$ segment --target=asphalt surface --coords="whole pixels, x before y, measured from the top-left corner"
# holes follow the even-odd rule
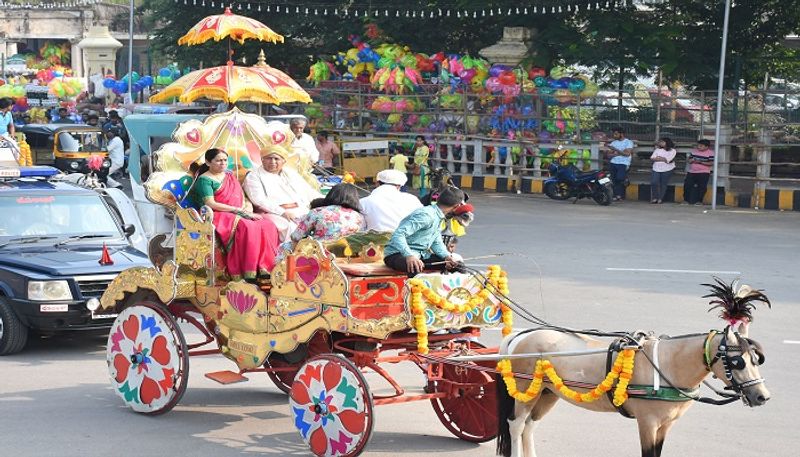
[[[501,264],[509,271],[511,295],[539,317],[559,325],[610,330],[651,330],[661,335],[700,332],[725,325],[708,309],[701,284],[715,274],[728,281],[738,277],[755,287],[766,289],[774,308],[757,308],[750,334],[764,345],[768,363],[760,369],[773,398],[764,406],[752,409],[737,403],[726,406],[694,405],[672,430],[665,443],[664,456],[795,456],[800,445],[795,416],[800,407],[795,380],[800,362],[800,301],[797,260],[800,254],[799,213],[711,210],[707,207],[627,202],[602,208],[587,200],[575,204],[551,201],[539,196],[474,194],[478,217],[458,248],[471,265]],[[202,375],[207,372],[236,368],[222,356],[192,358],[188,391],[179,405],[170,413],[157,417],[140,416],[125,408],[110,388],[105,360],[105,336],[83,334],[32,340],[25,352],[0,359],[0,456],[159,456],[310,455],[292,425],[286,398],[264,375],[250,375],[249,382],[222,387]],[[561,402],[542,422],[536,433],[539,456],[625,456],[640,455],[635,421],[613,414],[592,413]],[[460,441],[448,434],[427,402],[377,407],[375,429],[364,455],[426,456],[433,453],[463,457],[494,455],[494,441],[480,445]],[[388,367],[411,390],[421,390],[423,378],[414,366]],[[498,331],[486,331],[481,341],[496,345],[501,338]],[[368,374],[373,392],[385,392],[387,387]],[[527,323],[517,317],[515,327],[524,328]],[[495,258],[474,258],[493,254],[503,254]]]

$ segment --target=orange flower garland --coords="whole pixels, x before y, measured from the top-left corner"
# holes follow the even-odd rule
[[[429,353],[428,342],[428,333],[425,314],[426,302],[439,308],[457,314],[463,314],[477,307],[486,301],[492,294],[491,287],[504,295],[508,295],[508,282],[506,274],[496,265],[492,265],[488,269],[486,286],[473,295],[465,304],[455,304],[442,297],[425,285],[421,279],[411,279],[407,282],[411,288],[411,309],[414,320],[414,327],[417,333],[417,344],[418,352],[425,354]],[[510,308],[506,305],[505,300],[501,300],[501,315],[504,326],[502,332],[504,336],[512,332],[513,316]]]
[[[549,378],[555,388],[565,397],[578,403],[583,402],[587,403],[596,401],[612,388],[615,379],[619,379],[614,391],[613,404],[620,407],[628,398],[627,387],[632,376],[634,365],[635,349],[624,349],[618,356],[611,370],[602,382],[587,392],[581,393],[575,391],[566,386],[555,370],[550,361],[542,359],[537,360],[533,376],[533,380],[525,392],[520,392],[517,388],[511,362],[508,358],[498,362],[497,368],[505,382],[508,393],[516,400],[522,402],[527,402],[539,395],[545,375]]]
[[[32,166],[33,164],[31,148],[27,142],[24,137],[18,141],[19,150],[20,154],[18,160],[19,166]]]

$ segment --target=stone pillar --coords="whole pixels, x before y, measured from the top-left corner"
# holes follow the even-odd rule
[[[123,45],[111,36],[106,26],[91,26],[84,39],[79,42],[77,46],[83,50],[83,54],[85,61],[84,71],[80,76],[86,77],[100,72],[104,69],[114,71],[116,63],[116,51]]]
[[[759,146],[756,154],[757,162],[757,166],[756,177],[759,179],[756,183],[756,190],[765,189],[769,184],[769,180],[771,176],[771,158],[772,146],[771,148],[772,138],[770,132],[762,129],[760,136],[760,140],[761,146]]]
[[[505,27],[503,30],[503,37],[498,43],[482,49],[478,53],[493,64],[499,64],[511,66],[515,66],[530,53],[531,41],[535,34],[532,29],[521,27]]]
[[[473,175],[478,176],[482,176],[484,168],[484,155],[483,144],[482,140],[474,140],[473,145],[474,143],[473,169]]]
[[[714,159],[718,161],[717,169],[718,175],[717,182],[717,186],[725,188],[726,192],[730,190],[730,178],[728,177],[730,173],[730,166],[731,148],[730,144],[732,133],[732,129],[730,125],[722,125],[720,128],[720,139],[719,156]]]
[[[78,44],[82,39],[79,37],[70,40],[71,46],[71,66],[74,75],[81,77],[86,76],[83,70],[84,69],[83,60],[83,53],[81,49]]]

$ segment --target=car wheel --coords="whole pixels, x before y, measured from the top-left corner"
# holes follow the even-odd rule
[[[28,335],[28,328],[21,322],[5,299],[0,298],[0,356],[13,354],[21,351],[24,347],[26,343]]]

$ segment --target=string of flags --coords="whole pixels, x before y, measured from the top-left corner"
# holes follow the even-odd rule
[[[365,17],[428,18],[443,17],[472,18],[498,16],[515,16],[537,14],[554,14],[617,8],[631,6],[649,6],[666,2],[668,0],[567,0],[563,1],[543,0],[530,4],[511,7],[469,8],[441,7],[421,9],[394,7],[373,7],[368,4],[360,6],[354,1],[349,7],[343,8],[320,4],[307,4],[300,6],[295,4],[252,1],[235,2],[220,0],[175,0],[175,3],[191,6],[218,9],[228,7],[237,11],[251,11],[312,16]],[[0,8],[13,9],[65,9],[90,6],[101,2],[101,0],[78,0],[30,3],[0,0]]]
[[[101,3],[101,0],[78,0],[64,1],[42,2],[30,3],[32,2],[22,2],[4,1],[0,0],[0,9],[46,9],[59,10],[90,6]]]
[[[235,2],[211,0],[175,0],[175,2],[193,6],[216,8],[229,7],[233,10],[242,11],[247,10],[251,11],[301,15],[355,17],[391,17],[424,18],[445,17],[472,18],[492,16],[514,16],[534,14],[553,14],[616,8],[639,5],[646,6],[663,3],[668,0],[590,0],[586,1],[576,0],[555,3],[554,1],[543,1],[536,4],[511,7],[497,7],[476,9],[462,8],[457,9],[440,7],[425,9],[360,6],[353,4],[346,8],[333,7],[324,5],[311,5],[281,4],[254,2]]]

